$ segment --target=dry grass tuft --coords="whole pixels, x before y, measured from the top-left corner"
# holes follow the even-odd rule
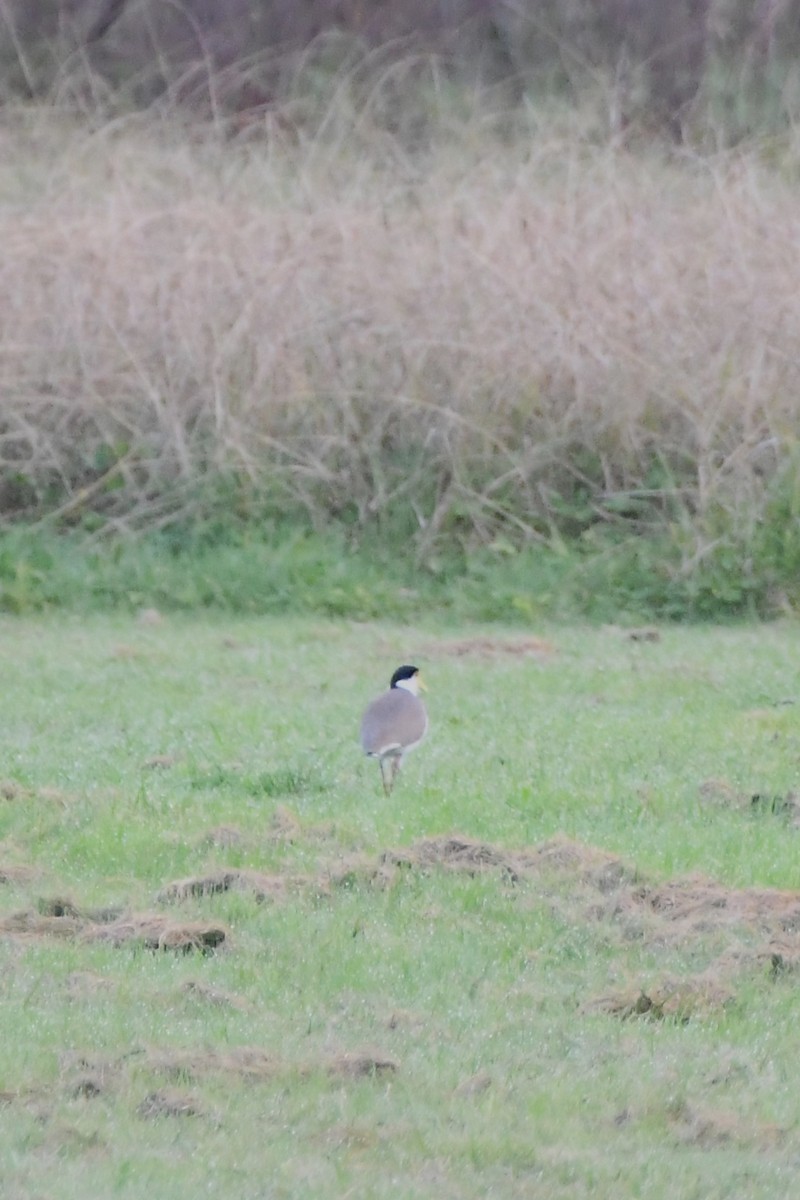
[[[405,511],[414,522],[422,551],[448,529],[489,540],[501,527],[535,539],[569,523],[628,522],[647,529],[679,514],[709,529],[721,511],[749,530],[765,505],[770,480],[791,455],[800,418],[800,227],[794,182],[747,150],[708,158],[637,156],[555,131],[529,132],[510,148],[497,140],[411,162],[383,140],[355,161],[340,144],[222,146],[146,130],[73,131],[62,118],[39,117],[33,130],[5,131],[5,180],[16,178],[21,163],[36,186],[0,208],[0,289],[7,298],[0,320],[2,509],[7,513],[54,511],[67,522],[94,508],[129,525],[150,526],[190,512],[198,482],[226,470],[319,521],[348,512],[362,525]],[[684,570],[709,548],[706,542],[687,546]]]

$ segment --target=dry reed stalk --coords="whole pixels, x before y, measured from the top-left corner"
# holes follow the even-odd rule
[[[666,511],[704,515],[719,505],[749,521],[757,518],[768,480],[792,448],[800,414],[800,223],[794,186],[750,151],[706,160],[624,153],[549,135],[503,148],[497,142],[411,164],[379,141],[365,157],[312,142],[290,150],[275,141],[221,147],[143,128],[64,133],[57,146],[45,127],[34,153],[9,136],[3,179],[26,166],[31,183],[24,201],[0,205],[0,391],[0,502],[7,513],[55,509],[71,519],[90,508],[143,525],[180,512],[196,482],[232,470],[304,507],[315,521],[353,510],[362,524],[410,507],[425,543],[455,524],[474,537],[488,537],[504,527],[535,538],[581,495],[595,518],[659,522]]]

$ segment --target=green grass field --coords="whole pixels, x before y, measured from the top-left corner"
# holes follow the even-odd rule
[[[0,620],[0,1191],[14,1200],[357,1197],[735,1198],[782,1198],[793,1194],[800,1150],[795,967],[800,964],[797,778],[800,767],[799,627],[792,623],[736,628],[662,628],[656,641],[614,627],[513,630],[267,619],[60,617]],[[383,797],[377,765],[362,758],[357,740],[360,711],[402,660],[419,663],[429,686],[430,738],[408,759],[393,797]]]

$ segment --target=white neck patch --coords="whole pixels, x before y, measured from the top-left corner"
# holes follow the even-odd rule
[[[419,687],[418,676],[415,675],[407,679],[398,680],[394,686],[405,690],[416,696],[419,694]]]

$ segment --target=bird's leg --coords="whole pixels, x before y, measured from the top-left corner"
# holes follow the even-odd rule
[[[392,759],[391,787],[393,787],[401,765],[401,757],[398,755]]]
[[[393,774],[390,780],[387,780],[387,777],[385,767],[385,758],[379,759],[383,786],[385,795],[389,796],[391,792],[393,781]]]

